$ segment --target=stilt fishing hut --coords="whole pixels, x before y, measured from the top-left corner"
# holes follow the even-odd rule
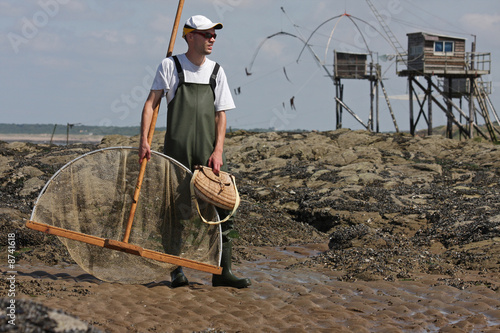
[[[342,128],[342,113],[344,108],[368,130],[373,130],[373,83],[379,80],[376,69],[374,67],[373,63],[368,64],[367,59],[369,54],[365,53],[350,53],[334,51],[334,84],[336,88],[336,129]],[[366,124],[346,105],[343,99],[343,94],[344,86],[341,82],[341,79],[366,79],[370,81],[370,92],[371,100],[370,117],[368,123]],[[378,111],[378,102],[377,104],[377,113]]]
[[[420,119],[424,118],[428,126],[427,134],[432,135],[433,122],[432,118],[433,104],[437,105],[447,116],[447,126],[446,131],[447,137],[452,138],[454,124],[459,130],[459,134],[469,138],[473,137],[473,128],[486,139],[497,141],[494,126],[490,119],[490,113],[497,116],[488,96],[489,92],[481,77],[490,73],[491,57],[490,53],[475,53],[475,40],[472,44],[472,52],[466,52],[466,39],[462,38],[424,32],[408,33],[408,47],[406,59],[398,59],[396,72],[399,76],[408,78],[408,82],[410,117],[410,133],[415,136],[416,127]],[[461,109],[461,97],[467,98],[469,110],[468,114]],[[476,121],[480,118],[484,119],[488,134],[484,133]],[[414,98],[420,107],[417,117],[414,116]],[[444,105],[433,95],[434,90],[444,99]],[[427,83],[427,87],[416,79],[423,76]],[[454,103],[453,98],[460,98],[460,105]],[[455,118],[454,109],[459,113],[459,119]],[[427,103],[427,115],[424,111]],[[477,100],[478,107],[474,106]],[[465,123],[461,122],[465,119]]]
[[[379,94],[379,82],[382,88],[392,115],[396,130],[398,129],[390,104],[387,94],[381,80],[381,67],[378,63],[374,64],[373,61],[368,64],[368,57],[372,55],[368,53],[351,53],[334,51],[334,73],[333,77],[336,90],[336,129],[342,128],[342,113],[344,108],[359,122],[368,130],[379,132],[379,102],[378,98]],[[346,104],[343,99],[344,86],[341,82],[341,79],[349,79],[368,80],[370,83],[370,113],[368,122],[366,124]]]

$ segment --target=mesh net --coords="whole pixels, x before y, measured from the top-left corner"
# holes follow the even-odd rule
[[[30,220],[106,239],[122,241],[127,223],[140,168],[137,149],[121,147],[98,150],[84,155],[65,165],[51,178],[39,196]],[[151,158],[147,166],[128,243],[150,250],[161,252],[212,265],[218,266],[220,261],[221,241],[220,225],[209,225],[201,222],[191,200],[189,184],[192,172],[173,159],[153,151]],[[178,266],[130,254],[60,237],[73,259],[87,272],[104,281],[127,283],[145,283],[161,279]],[[216,210],[211,205],[200,206],[203,216],[218,220]]]

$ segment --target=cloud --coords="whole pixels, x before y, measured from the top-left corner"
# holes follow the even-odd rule
[[[498,33],[500,30],[500,14],[487,14],[471,13],[467,13],[461,17],[461,21],[463,24],[464,28],[468,30],[472,34],[477,35],[480,42],[482,46],[487,47],[492,47],[500,45],[500,41],[498,38]]]
[[[471,33],[485,35],[489,38],[493,38],[497,39],[498,32],[500,29],[500,14],[486,14],[472,13],[468,13],[462,16],[461,21],[466,29],[470,31]]]
[[[94,31],[89,33],[89,36],[93,39],[106,42],[104,43],[124,43],[128,45],[133,45],[137,43],[137,37],[133,34],[120,32],[116,30],[102,30],[100,31]]]
[[[283,54],[283,50],[284,50],[286,46],[283,42],[278,40],[277,38],[272,38],[274,39],[268,39],[262,46],[262,51],[265,56],[274,58],[275,57],[279,57]]]
[[[500,27],[500,14],[487,14],[471,13],[463,15],[462,19],[463,23],[470,28],[483,31],[497,31]]]
[[[88,12],[89,8],[93,2],[91,1],[87,4],[81,1],[71,1],[65,4],[65,8],[69,10],[71,12],[79,14],[84,14],[82,13]]]
[[[69,59],[60,57],[40,57],[35,60],[35,64],[42,67],[49,68],[53,70],[64,70],[72,68],[75,64],[74,62]]]
[[[158,14],[150,21],[149,26],[153,31],[162,33],[166,33],[170,32],[172,24],[173,24],[173,18],[169,16],[162,14]],[[182,24],[180,24],[179,28],[182,28]]]
[[[0,11],[2,14],[2,16],[9,17],[18,17],[22,16],[24,11],[22,10],[24,9],[19,6],[15,6],[8,1],[0,1]]]
[[[54,33],[44,32],[46,31],[41,31],[36,38],[35,38],[28,44],[32,46],[32,51],[53,53],[64,48],[64,43],[60,36]]]

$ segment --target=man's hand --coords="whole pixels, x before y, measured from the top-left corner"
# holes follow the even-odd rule
[[[142,163],[143,159],[145,158],[149,161],[151,157],[151,150],[149,144],[146,142],[143,143],[142,142],[139,148],[139,163],[143,164]]]
[[[208,161],[208,166],[212,168],[214,173],[217,175],[218,175],[222,165],[223,165],[222,155],[221,153],[217,153],[214,151],[210,157]]]

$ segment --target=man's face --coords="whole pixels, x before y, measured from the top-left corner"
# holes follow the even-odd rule
[[[215,41],[215,30],[214,28],[206,30],[196,30],[191,32],[192,38],[192,47],[199,53],[204,55],[208,55],[212,53],[213,45]]]

